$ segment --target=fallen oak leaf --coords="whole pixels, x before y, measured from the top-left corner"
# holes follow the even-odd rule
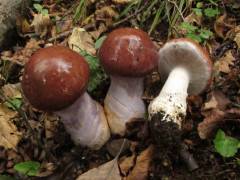
[[[214,63],[214,68],[215,74],[218,74],[219,72],[228,73],[231,71],[230,66],[234,64],[234,62],[233,62],[235,59],[232,54],[231,50],[228,50],[224,55],[224,56]]]
[[[37,14],[33,14],[34,18],[31,24],[32,27],[34,27],[35,33],[39,35],[41,37],[43,37],[47,35],[49,29],[52,25],[52,23],[50,19],[49,15]]]
[[[212,110],[210,114],[200,123],[199,124],[197,130],[198,128],[198,133],[201,139],[205,139],[213,135],[215,131],[219,126],[220,125],[227,122],[228,121],[236,121],[240,123],[239,119],[240,117],[240,110],[235,108],[230,109],[225,111],[223,111],[216,109]]]
[[[240,26],[238,26],[234,29],[235,35],[234,40],[236,43],[239,49],[240,49]]]
[[[234,28],[235,24],[234,21],[236,20],[229,18],[228,18],[226,13],[222,14],[224,15],[219,16],[216,20],[214,24],[214,28],[216,35],[224,39],[226,36],[226,32],[231,29]]]
[[[94,42],[92,37],[85,29],[81,28],[74,28],[72,32],[72,34],[69,38],[68,43],[70,48],[77,52],[84,51],[85,51],[89,54],[94,55],[92,56],[96,55],[96,51],[94,47]]]
[[[129,157],[125,157],[121,158],[119,165],[120,170],[123,175],[126,176],[127,176],[133,167],[134,167],[136,159],[136,154],[133,154],[133,155]]]
[[[225,110],[226,110],[227,107],[231,102],[221,91],[217,90],[213,90],[211,93],[210,98],[210,100],[206,102],[203,106],[202,113],[205,117],[203,121],[198,125],[198,133],[201,139],[205,139],[213,134],[214,130],[222,123],[226,114]]]
[[[116,160],[117,159],[113,159],[113,160],[106,163],[96,168],[91,169],[88,171],[80,175],[76,180],[121,180],[120,172],[119,169],[118,164]]]
[[[208,101],[204,104],[203,109],[204,111],[216,108],[220,110],[225,110],[226,108],[231,102],[221,91],[217,90],[213,90],[211,93],[211,97],[209,101]]]
[[[11,120],[12,118],[16,116],[17,113],[16,112],[9,109],[2,104],[0,104],[0,146],[2,146],[6,148],[6,149],[11,148],[16,149],[16,147],[21,138],[22,134],[18,131],[16,127]]]
[[[18,84],[7,84],[2,87],[2,90],[5,97],[12,98],[22,98],[21,92],[20,91],[21,87],[20,83],[16,83]]]
[[[151,145],[139,155],[136,160],[136,163],[133,169],[126,178],[123,179],[127,180],[146,180],[148,179],[148,175],[150,166],[152,160],[153,150],[154,149],[153,145]]]
[[[205,118],[202,122],[198,124],[198,128],[197,126],[198,133],[201,139],[205,139],[214,134],[212,134],[216,128],[217,128],[221,121],[221,123],[222,123],[225,116],[225,112],[222,111],[217,109],[213,109],[215,110],[212,110],[210,115]]]

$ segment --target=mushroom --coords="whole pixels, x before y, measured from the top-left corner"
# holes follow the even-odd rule
[[[25,66],[22,81],[22,87],[23,93],[33,107],[45,111],[50,111],[61,117],[61,119],[67,131],[75,143],[95,149],[99,149],[110,137],[110,132],[103,109],[100,105],[89,96],[87,92],[85,92],[89,77],[89,68],[83,57],[77,53],[65,47],[59,46],[52,46],[38,50],[30,59]]]
[[[105,70],[110,76],[111,80],[111,84],[108,91],[104,102],[104,106],[106,114],[111,131],[113,134],[124,135],[126,128],[126,123],[130,121],[133,118],[143,118],[146,110],[144,102],[141,98],[144,89],[143,84],[144,76],[153,71],[153,69],[157,67],[158,53],[155,46],[148,35],[141,30],[132,28],[121,28],[111,32],[105,40],[100,48],[99,53],[100,62]]]
[[[210,59],[209,54],[199,45],[193,41],[189,39],[185,38],[178,38],[180,39],[175,39],[168,42],[159,50],[159,56],[158,67],[161,79],[164,81],[166,81],[160,93],[150,104],[148,108],[149,115],[151,120],[153,120],[153,123],[162,124],[157,127],[161,127],[165,131],[169,130],[169,134],[173,133],[173,129],[179,131],[182,127],[182,122],[185,117],[186,113],[187,106],[186,99],[189,94],[196,95],[202,92],[206,88],[210,81],[212,72],[212,63]],[[169,129],[165,127],[170,127]]]

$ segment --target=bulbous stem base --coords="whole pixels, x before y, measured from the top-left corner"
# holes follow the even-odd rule
[[[76,102],[69,107],[59,111],[56,111],[55,114],[61,117],[61,119],[65,127],[67,132],[71,135],[71,137],[75,144],[79,145],[86,146],[92,149],[98,149],[102,147],[110,137],[110,132],[109,128],[103,109],[100,104],[95,101],[85,92]]]
[[[143,92],[143,78],[134,78],[114,76],[111,76],[111,84],[109,90],[107,94],[104,102],[104,106],[108,121],[111,131],[113,134],[124,135],[125,133],[126,127],[126,123],[131,121],[131,119],[136,118],[143,118],[146,110],[145,105],[142,99],[141,99]]]

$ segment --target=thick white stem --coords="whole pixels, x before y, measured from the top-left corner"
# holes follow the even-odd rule
[[[125,134],[126,126],[126,122],[129,122],[131,119],[136,118],[143,118],[145,114],[146,110],[145,105],[142,99],[141,99],[143,92],[143,78],[134,78],[114,76],[111,76],[111,84],[108,92],[105,99],[104,104],[105,109],[109,125],[112,133],[115,134],[123,135]]]
[[[57,111],[54,113],[61,117],[61,119],[65,127],[67,132],[71,135],[72,140],[77,144],[89,147],[93,149],[97,149],[101,148],[110,137],[110,132],[106,118],[103,109],[100,104],[95,101],[85,92],[76,102],[69,107],[64,109],[60,111]]]
[[[150,104],[148,109],[150,118],[150,120],[153,115],[160,113],[163,115],[163,121],[172,121],[177,124],[181,127],[182,123],[183,116],[187,115],[186,114],[186,110],[187,106],[186,102],[188,85],[189,85],[189,75],[186,69],[185,69],[181,67],[176,67],[176,68],[172,70],[160,93],[158,97],[155,98]]]

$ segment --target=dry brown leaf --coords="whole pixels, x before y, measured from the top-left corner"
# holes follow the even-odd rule
[[[36,34],[40,35],[40,37],[43,37],[47,35],[49,28],[52,25],[49,15],[35,14],[34,13],[34,18],[31,24],[32,28],[33,26]]]
[[[102,22],[96,31],[93,31],[89,32],[94,39],[97,40],[103,32],[105,32],[107,29],[106,25],[103,23]]]
[[[7,84],[2,87],[3,93],[6,97],[11,98],[21,98],[22,96],[20,90],[21,89],[20,85],[21,87],[20,83],[16,83],[18,84]]]
[[[96,11],[96,14],[97,18],[101,18],[99,19],[106,18],[113,18],[118,16],[118,13],[110,6],[105,6],[100,9]]]
[[[102,165],[97,168],[92,169],[86,172],[79,176],[76,180],[121,180],[121,178],[118,166],[116,159],[113,160],[108,162]]]
[[[150,164],[152,160],[153,148],[152,144],[137,157],[136,163],[133,169],[126,178],[126,180],[146,180],[148,177],[149,170]]]
[[[17,62],[19,64],[23,65],[28,61],[31,56],[36,50],[40,48],[40,44],[44,43],[42,42],[44,41],[38,41],[35,39],[31,38],[27,43],[25,47],[24,48],[17,51],[15,53],[12,58],[6,58],[6,60],[11,60]]]
[[[214,66],[214,70],[216,73],[220,72],[229,73],[231,71],[230,66],[234,64],[234,62],[233,62],[235,59],[232,54],[231,50],[228,50],[224,55],[224,56],[219,59],[219,60],[215,62]]]
[[[113,0],[111,1],[117,4],[126,4],[134,1],[136,0]]]
[[[57,120],[58,118],[56,116],[45,113],[44,112],[43,117],[45,129],[45,135],[47,139],[50,138],[54,137],[56,131],[56,127],[57,127],[59,121]]]
[[[21,17],[17,17],[16,22],[16,24],[18,32],[23,33],[23,34],[33,32],[33,29],[27,19],[20,16]]]
[[[240,115],[240,111],[239,108],[234,108],[227,110],[223,111],[218,109],[214,109],[209,112],[208,113],[205,117],[207,117],[202,121],[204,122],[199,123],[198,128],[198,133],[201,139],[205,139],[213,135],[215,131],[219,126],[220,125],[227,122],[228,121],[235,121],[239,122]]]
[[[218,17],[214,24],[214,29],[216,33],[216,35],[217,35],[222,38],[224,39],[226,36],[226,31],[227,33],[230,29],[234,28],[235,24],[234,21],[236,20],[227,17],[227,14],[226,13],[224,14],[223,15]]]
[[[79,51],[84,50],[88,53],[92,55],[96,55],[96,51],[94,47],[94,44],[92,36],[86,31],[82,28],[74,28],[72,34],[69,38],[68,43],[70,48],[77,52],[81,52]]]
[[[119,14],[110,6],[105,6],[103,7],[95,12],[95,17],[97,21],[101,21],[105,22],[106,26],[110,26],[113,22],[113,19],[117,17],[118,17]]]
[[[192,23],[196,23],[198,25],[202,25],[202,20],[203,20],[202,16],[198,16],[194,13],[191,13],[191,14],[187,16],[184,20],[186,22]]]
[[[234,40],[238,46],[239,50],[240,48],[240,26],[238,26],[234,29],[235,35]]]
[[[126,158],[125,156],[121,161],[119,165],[121,173],[125,176],[127,176],[127,175],[129,172],[134,166],[135,162],[136,154],[134,154],[131,156]]]
[[[201,139],[205,139],[212,135],[212,134],[216,128],[217,128],[220,123],[224,118],[225,114],[223,111],[216,109],[215,109],[210,112],[212,113],[208,115],[203,121],[204,122],[199,123],[198,128],[198,133]]]
[[[208,110],[216,108],[220,110],[225,110],[227,106],[228,105],[229,105],[231,101],[220,91],[219,90],[215,90],[211,92],[211,97],[209,101],[204,104],[203,110]]]
[[[17,145],[21,138],[21,133],[19,132],[18,131],[15,125],[11,122],[11,118],[15,117],[17,113],[16,112],[9,109],[2,104],[0,104],[0,146],[2,146],[6,148],[11,148],[15,149]]]

